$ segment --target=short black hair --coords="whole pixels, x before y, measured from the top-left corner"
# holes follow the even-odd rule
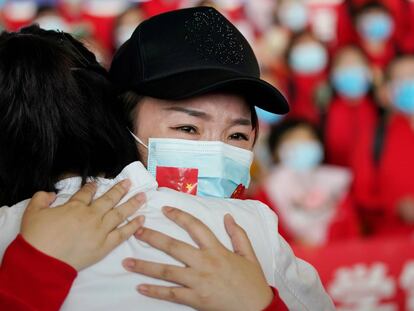
[[[313,123],[305,119],[299,118],[286,118],[280,122],[276,123],[271,127],[268,138],[268,147],[271,155],[274,155],[274,151],[279,148],[282,141],[283,137],[286,133],[299,127],[305,127],[309,128],[314,135],[318,140],[319,142],[323,143],[323,136],[320,128]],[[277,163],[277,158],[273,160]]]
[[[387,6],[382,3],[382,1],[371,0],[361,5],[355,6],[351,6],[351,15],[354,20],[358,19],[360,16],[372,10],[380,10],[386,13],[390,14],[390,11]]]
[[[80,43],[67,33],[43,30],[36,26],[30,26],[17,32],[3,32],[0,36],[0,206],[12,204],[31,197],[36,191],[55,191],[55,183],[66,174],[74,174],[82,177],[84,183],[87,177],[96,177],[102,175],[106,177],[114,177],[128,164],[138,159],[138,152],[134,141],[124,125],[125,122],[115,108],[116,95],[107,77],[107,72],[97,62],[95,56]]]

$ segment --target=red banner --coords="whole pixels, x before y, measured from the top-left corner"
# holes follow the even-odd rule
[[[414,238],[375,238],[377,239],[358,240],[333,244],[322,248],[310,248],[294,246],[293,248],[297,257],[301,258],[312,264],[318,271],[325,288],[334,301],[339,311],[395,311],[399,310],[414,311]]]

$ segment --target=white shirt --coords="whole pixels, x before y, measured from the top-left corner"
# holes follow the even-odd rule
[[[161,232],[192,245],[197,246],[185,231],[162,214],[162,207],[167,205],[179,208],[198,218],[210,228],[225,247],[232,250],[231,242],[225,230],[223,219],[225,214],[230,213],[248,234],[269,284],[278,289],[281,298],[290,310],[334,310],[333,303],[326,293],[314,268],[307,263],[295,257],[290,247],[277,232],[277,219],[275,214],[266,206],[256,201],[209,198],[204,198],[181,193],[165,188],[158,188],[155,180],[139,161],[126,167],[115,179],[97,178],[98,188],[96,196],[100,196],[119,181],[129,178],[133,184],[130,191],[121,203],[139,192],[146,192],[147,202],[134,216],[141,214],[146,216],[145,226]],[[139,294],[135,289],[137,285],[144,283],[159,285],[170,285],[170,283],[126,271],[120,263],[127,257],[131,257],[168,264],[183,265],[164,253],[135,238],[131,237],[98,263],[81,271],[75,281],[61,310],[92,311],[96,310],[121,311],[155,310],[159,311],[192,310],[192,308],[146,297]],[[25,200],[10,208],[0,208],[0,261],[6,248],[18,234],[23,213],[29,200]],[[64,204],[80,187],[81,179],[77,177],[63,180],[56,185],[59,191],[55,205]]]
[[[352,180],[352,175],[349,169],[345,168],[327,165],[322,165],[311,171],[305,172],[296,172],[281,165],[274,167],[264,184],[264,188],[270,200],[276,208],[277,212],[286,228],[295,238],[304,242],[314,245],[322,245],[326,243],[328,238],[329,230],[332,221],[338,212],[338,207],[348,193]]]

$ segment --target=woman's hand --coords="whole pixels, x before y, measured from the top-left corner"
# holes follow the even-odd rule
[[[162,210],[166,216],[188,232],[199,248],[194,247],[181,241],[174,239],[159,232],[146,228],[139,229],[135,237],[166,253],[184,263],[187,267],[181,267],[132,259],[126,259],[123,263],[127,270],[182,285],[174,287],[157,286],[145,284],[138,286],[138,291],[143,295],[190,306],[198,310],[261,310],[267,307],[272,300],[273,294],[265,278],[250,242],[244,230],[236,224],[232,216],[226,215],[224,219],[225,227],[231,239],[234,250],[234,253],[225,248],[206,225],[192,215],[177,209],[166,207]]]
[[[114,209],[128,191],[130,183],[127,179],[116,185],[102,196],[93,201],[96,190],[96,185],[92,183],[86,184],[63,205],[53,208],[49,208],[56,198],[54,193],[39,192],[34,195],[23,216],[21,227],[21,233],[25,240],[39,250],[72,266],[78,271],[89,266],[103,258],[114,248],[134,234],[143,224],[145,218],[141,216],[118,228],[126,219],[137,211],[145,203],[145,195],[141,193],[133,197],[125,203]]]

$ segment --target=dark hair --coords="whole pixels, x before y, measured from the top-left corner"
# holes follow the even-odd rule
[[[81,176],[84,183],[87,177],[95,177],[102,174],[106,177],[115,177],[124,166],[136,160],[138,156],[135,142],[123,125],[124,121],[115,108],[116,96],[107,78],[107,73],[97,62],[95,56],[80,43],[66,33],[42,30],[37,26],[31,26],[14,33],[3,32],[0,36],[0,205],[10,205],[30,197],[37,191],[55,191],[55,183],[65,174],[75,174]]]
[[[382,3],[381,1],[371,0],[361,5],[351,5],[350,8],[350,12],[351,16],[354,20],[354,21],[360,17],[362,15],[372,10],[380,10],[389,14],[390,14],[390,12],[387,6]]]
[[[119,96],[119,101],[122,103],[123,109],[122,108],[124,114],[123,116],[127,123],[128,128],[133,132],[136,130],[134,125],[136,114],[136,109],[140,101],[145,97],[138,94],[133,91],[127,91]],[[254,145],[258,139],[259,131],[259,123],[257,113],[254,106],[249,104],[251,115],[252,127],[255,132],[255,136]],[[229,92],[226,90],[222,91],[222,92],[230,94],[239,95],[235,92]],[[248,99],[245,100],[248,101]]]
[[[280,122],[275,124],[271,127],[270,132],[268,138],[268,147],[270,152],[273,156],[275,150],[279,148],[285,134],[292,130],[293,130],[299,127],[305,127],[309,129],[319,141],[319,142],[323,143],[322,132],[314,123],[310,122],[305,119],[293,118],[286,118]],[[277,163],[277,158],[273,160]]]

